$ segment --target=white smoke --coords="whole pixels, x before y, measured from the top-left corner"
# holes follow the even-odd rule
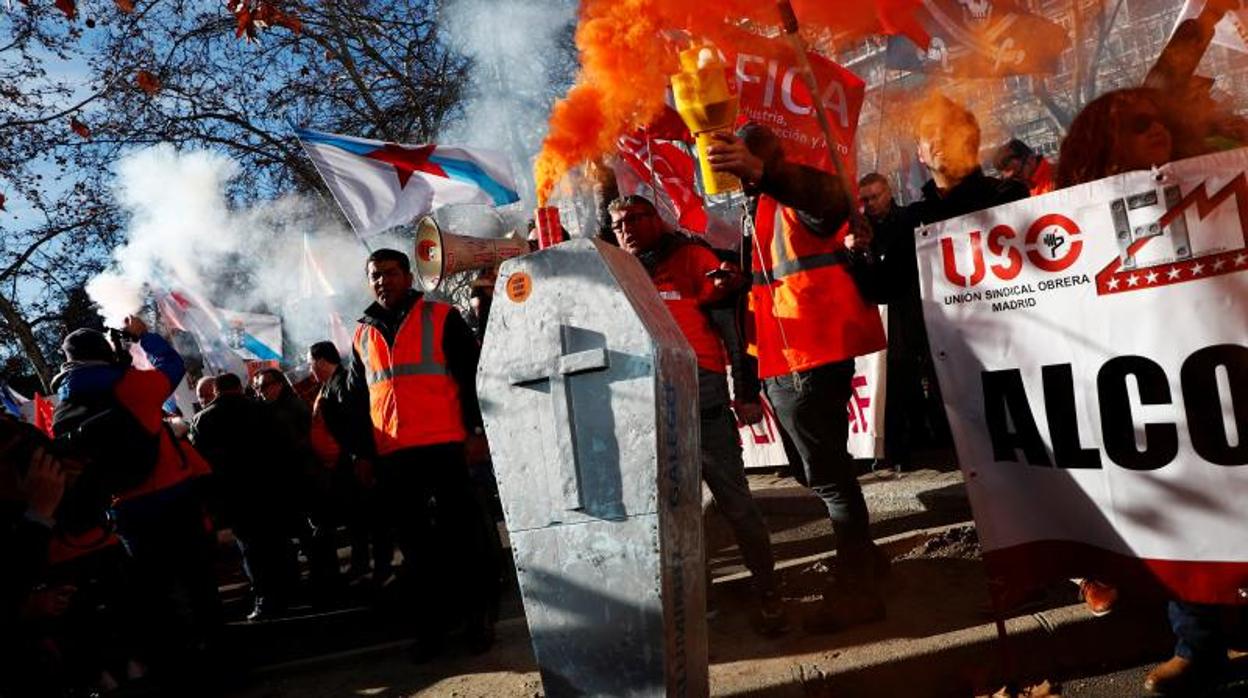
[[[494,148],[510,155],[517,185],[526,208],[532,209],[534,193],[532,162],[546,133],[550,108],[555,98],[562,95],[568,85],[556,83],[556,75],[569,75],[568,66],[559,64],[572,56],[560,42],[570,42],[569,28],[575,24],[577,3],[567,0],[448,0],[442,11],[443,29],[450,45],[473,61],[463,118],[439,134],[439,142]]]
[[[86,289],[108,325],[119,326],[123,317],[140,311],[147,288],[184,288],[224,309],[281,315],[288,340],[298,352],[312,342],[330,338],[325,331],[328,310],[343,305],[345,313],[356,312],[369,301],[363,273],[367,252],[350,231],[344,229],[321,203],[307,197],[288,196],[248,208],[231,209],[226,192],[240,169],[229,157],[207,151],[179,151],[166,143],[130,154],[118,163],[115,191],[118,202],[130,216],[125,243],[114,251],[112,267],[89,282]],[[329,286],[306,272],[304,239],[305,235]]]

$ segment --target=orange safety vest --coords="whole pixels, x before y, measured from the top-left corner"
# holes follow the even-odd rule
[[[751,290],[750,303],[755,320],[755,337],[760,377],[765,378],[801,371],[885,349],[887,343],[878,309],[863,300],[852,277],[841,261],[848,225],[832,237],[820,237],[808,230],[793,210],[783,206],[769,196],[761,196],[755,215],[755,244],[753,252],[754,285]]]
[[[457,384],[449,373],[443,351],[443,331],[451,306],[445,303],[425,300],[422,296],[408,313],[396,335],[393,348],[388,344],[380,330],[373,326],[361,323],[355,332],[354,347],[365,367],[370,400],[370,412],[377,453],[384,456],[404,448],[465,441],[467,434],[463,424]]]

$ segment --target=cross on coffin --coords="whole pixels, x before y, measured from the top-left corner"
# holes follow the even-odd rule
[[[556,447],[561,483],[560,490],[563,504],[566,510],[581,510],[585,506],[581,499],[576,441],[576,424],[570,382],[574,376],[590,372],[604,371],[609,367],[607,349],[603,347],[580,350],[572,350],[583,331],[566,324],[558,324],[559,342],[553,346],[560,346],[560,355],[532,363],[519,365],[510,372],[509,381],[513,386],[526,386],[548,381],[554,418]]]

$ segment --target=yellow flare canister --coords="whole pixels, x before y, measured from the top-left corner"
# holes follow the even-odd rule
[[[741,189],[741,182],[734,175],[713,172],[707,160],[706,149],[715,142],[711,139],[715,133],[731,133],[738,114],[738,98],[729,92],[725,65],[717,51],[712,46],[696,46],[680,52],[681,71],[671,76],[671,81],[676,108],[685,124],[695,137],[703,186],[708,197],[718,199]]]

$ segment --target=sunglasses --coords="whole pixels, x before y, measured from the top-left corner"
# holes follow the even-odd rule
[[[1127,119],[1125,124],[1128,131],[1133,135],[1139,136],[1148,132],[1154,124],[1161,124],[1160,118],[1157,115],[1144,113],[1140,113],[1131,116]]]

